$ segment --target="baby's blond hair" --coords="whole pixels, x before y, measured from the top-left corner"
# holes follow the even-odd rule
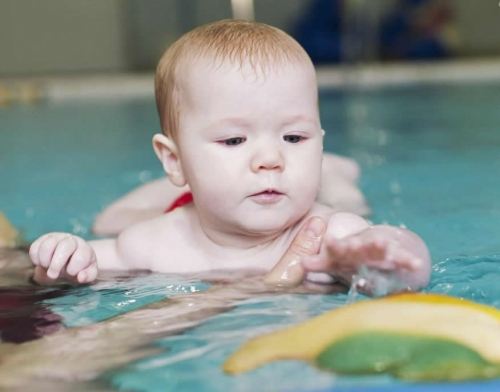
[[[198,58],[209,58],[215,62],[223,63],[227,61],[240,67],[247,63],[257,72],[265,72],[269,69],[289,63],[305,62],[311,63],[310,58],[302,47],[289,35],[277,28],[261,23],[237,20],[222,20],[201,26],[185,34],[170,46],[161,58],[156,70],[155,83],[156,102],[162,130],[167,136],[175,139],[178,131],[179,105],[177,92],[179,88],[178,75],[181,63]]]

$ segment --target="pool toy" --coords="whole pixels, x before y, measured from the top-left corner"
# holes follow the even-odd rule
[[[4,214],[0,211],[0,247],[13,247],[17,245],[19,235],[18,231],[14,227],[8,220]]]
[[[366,374],[387,373],[404,380],[421,381],[457,381],[500,377],[500,310],[473,302],[443,295],[409,293],[394,295],[378,299],[362,301],[333,310],[300,324],[255,338],[247,342],[224,363],[224,372],[235,374],[245,372],[275,360],[293,359],[307,361],[321,368],[340,374]]]

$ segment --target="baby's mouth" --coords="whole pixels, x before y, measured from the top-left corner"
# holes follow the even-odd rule
[[[278,202],[284,197],[284,193],[281,192],[275,189],[266,189],[266,190],[250,195],[250,198],[254,201],[259,204],[273,204]]]

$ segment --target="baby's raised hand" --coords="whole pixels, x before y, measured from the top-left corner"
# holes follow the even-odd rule
[[[325,247],[315,260],[310,258],[307,265],[309,269],[323,268],[344,271],[348,273],[355,271],[362,265],[382,270],[413,270],[418,268],[421,263],[420,259],[400,246],[400,244],[385,237],[372,228],[369,228],[360,233],[355,234],[341,239],[330,237],[325,237]]]
[[[380,271],[389,278],[400,281],[398,285],[388,291],[394,291],[404,289],[416,290],[424,286],[428,283],[430,271],[430,258],[426,247],[418,236],[408,230],[384,225],[367,227],[356,232],[342,236],[332,235],[329,229],[326,234],[319,254],[304,259],[303,265],[308,271],[321,272],[326,272],[347,283],[351,283],[354,277],[362,271]],[[366,286],[363,290],[370,293],[377,291],[377,274],[371,274],[372,282],[369,275],[363,282]]]
[[[81,238],[67,233],[49,233],[37,239],[31,246],[29,252],[30,257],[34,265],[45,269],[47,277],[53,280],[62,277],[80,283],[88,283],[95,280],[98,272],[95,252],[90,245]],[[35,273],[35,281],[37,275]]]

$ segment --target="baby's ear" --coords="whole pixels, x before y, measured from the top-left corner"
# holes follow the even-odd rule
[[[171,182],[175,185],[181,187],[187,184],[186,183],[178,153],[178,149],[174,141],[162,134],[155,134],[152,141],[154,150]]]

